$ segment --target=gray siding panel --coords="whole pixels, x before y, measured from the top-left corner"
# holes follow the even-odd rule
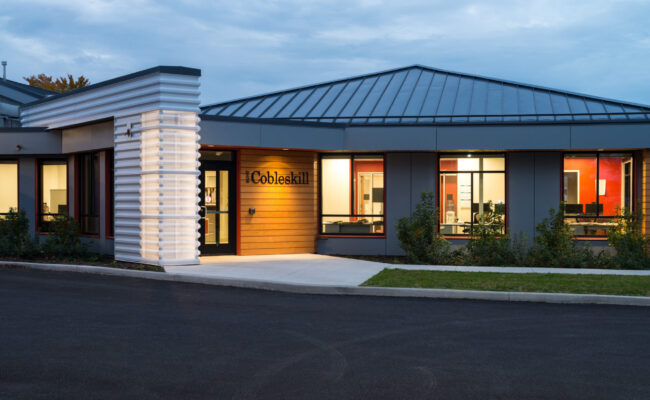
[[[103,123],[88,125],[70,129],[64,129],[62,133],[62,152],[67,153],[89,151],[114,147],[114,132],[113,121],[109,121]]]
[[[343,148],[343,136],[344,132],[342,128],[333,128],[314,126],[284,125],[202,120],[200,124],[200,144],[240,147],[258,147],[327,150],[339,150]]]
[[[575,125],[571,127],[571,149],[627,149],[646,148],[650,147],[650,124],[605,124],[601,125],[590,124],[586,125]]]
[[[425,191],[435,191],[435,186],[437,179],[437,153],[411,153],[411,213],[415,210],[416,206],[420,201],[421,193]]]
[[[437,128],[438,150],[529,150],[538,149],[542,150],[563,149],[570,148],[570,128],[566,125],[549,125],[545,126],[485,126],[443,127]]]
[[[261,124],[255,124],[217,121],[203,120],[199,123],[201,130],[199,131],[200,139],[200,144],[231,146],[246,146],[257,147],[261,146]]]
[[[385,255],[386,244],[386,240],[382,238],[329,238],[325,239],[319,239],[317,242],[317,254],[329,254],[334,255],[338,254],[345,255]]]
[[[514,235],[522,233],[530,240],[534,237],[535,229],[535,153],[531,152],[514,152],[508,154],[508,216],[509,234]]]
[[[399,218],[410,215],[412,211],[411,206],[412,180],[411,163],[412,154],[408,153],[388,153],[385,160],[386,178],[386,246],[385,253],[389,255],[398,255],[403,254],[403,250],[400,248],[395,227]]]
[[[534,190],[535,196],[535,225],[540,222],[549,215],[550,208],[558,209],[561,199],[562,156],[561,152],[537,152],[534,157],[535,163],[535,186]]]
[[[378,127],[348,127],[345,131],[345,142],[344,146],[346,150],[364,150],[375,151],[380,150],[403,151],[409,150],[413,151],[436,150],[436,131],[434,127]]]
[[[0,132],[0,155],[17,155],[48,154],[60,154],[62,148],[60,131],[38,131],[22,130],[19,129],[15,131],[8,131]],[[21,149],[19,151],[17,145],[21,145]]]
[[[645,148],[650,147],[650,123],[622,124],[502,125],[436,126],[394,126],[332,127],[301,125],[237,122],[201,120],[201,144],[229,146],[311,149],[318,150],[375,151],[430,151],[499,150],[549,150]]]
[[[283,148],[313,149],[318,150],[335,150],[343,148],[343,129],[331,128],[296,126],[264,125],[261,129],[261,145],[266,147]]]

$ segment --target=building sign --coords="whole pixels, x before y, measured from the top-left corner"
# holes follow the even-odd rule
[[[300,172],[280,173],[277,171],[261,171],[257,170],[252,172],[246,171],[246,183],[276,185],[309,185],[309,172]]]

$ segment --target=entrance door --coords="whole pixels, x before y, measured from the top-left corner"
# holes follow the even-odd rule
[[[235,214],[236,210],[235,203],[235,180],[234,167],[232,161],[215,161],[201,160],[201,166],[200,237],[200,249],[201,255],[229,254],[235,254],[236,250],[235,243]]]

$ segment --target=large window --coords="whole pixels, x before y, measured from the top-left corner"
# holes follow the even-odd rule
[[[471,231],[473,225],[479,222],[479,218],[487,213],[497,213],[505,217],[506,206],[505,183],[505,157],[501,155],[486,155],[464,154],[462,155],[441,155],[439,167],[440,175],[439,179],[440,187],[440,232],[445,235],[468,235]]]
[[[564,158],[563,179],[563,196],[562,200],[565,204],[565,219],[576,236],[606,236],[609,230],[617,225],[617,219],[623,208],[632,210],[634,206],[633,175],[633,155],[629,153],[577,153],[575,154],[566,154]]]
[[[2,182],[2,190],[0,190],[0,218],[5,214],[9,212],[10,208],[17,212],[18,204],[18,165],[16,161],[6,161],[0,160],[0,182]]]
[[[67,186],[67,165],[65,160],[57,160],[55,161],[42,161],[39,166],[39,191],[38,195],[39,201],[38,219],[39,225],[40,232],[50,232],[50,224],[57,215],[68,215]]]
[[[99,157],[98,153],[85,153],[77,156],[78,180],[77,182],[78,186],[78,219],[80,224],[81,232],[85,234],[95,235],[99,234]]]
[[[322,234],[372,235],[384,235],[384,161],[382,155],[324,155],[321,159],[321,193],[322,197],[321,210]]]

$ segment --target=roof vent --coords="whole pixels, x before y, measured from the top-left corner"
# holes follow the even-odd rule
[[[1,64],[2,64],[3,72],[3,81],[6,81],[6,71],[7,61],[2,61]]]

